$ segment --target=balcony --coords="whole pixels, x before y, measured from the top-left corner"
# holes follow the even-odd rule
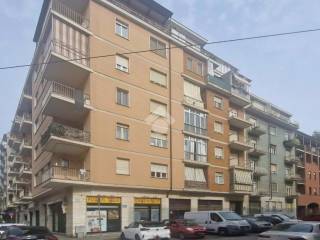
[[[300,160],[298,159],[297,159],[295,155],[288,155],[284,157],[284,161],[287,165],[291,165],[295,164]]]
[[[296,163],[296,167],[299,168],[304,169],[305,168],[304,163],[302,160],[298,160]]]
[[[22,120],[21,116],[15,116],[15,117],[12,124],[12,131],[14,132],[18,132],[20,129],[21,120]]]
[[[29,138],[24,138],[21,143],[19,151],[20,155],[25,156],[31,156],[32,150],[32,140]]]
[[[19,167],[24,164],[27,163],[20,157],[15,157],[12,163],[12,166],[15,167]]]
[[[53,166],[47,170],[42,174],[40,182],[36,181],[40,184],[43,183],[50,181],[53,183],[63,183],[66,181],[70,181],[89,182],[90,180],[90,171],[84,169],[72,168],[68,168],[57,166]]]
[[[18,168],[14,168],[12,167],[8,169],[8,175],[19,175],[19,169]]]
[[[229,138],[229,145],[231,149],[238,151],[246,151],[252,148],[252,146],[248,145],[245,141],[245,140],[240,138],[236,135],[230,135]]]
[[[267,154],[267,152],[262,149],[263,148],[256,144],[251,144],[249,143],[252,147],[253,148],[248,151],[248,155],[253,157],[255,158],[259,158],[259,157]]]
[[[230,126],[232,126],[238,129],[244,129],[250,127],[252,124],[248,121],[247,121],[244,119],[240,117],[230,113],[229,116],[229,122]]]
[[[63,116],[63,119],[74,122],[78,122],[84,119],[84,118],[91,109],[90,104],[90,98],[88,94],[84,94],[82,90],[73,88],[57,82],[52,81],[48,81],[45,89],[47,89],[47,93],[42,103],[44,115],[45,114],[49,116],[60,118],[59,117]]]
[[[285,181],[288,182],[299,181],[303,178],[299,175],[295,174],[287,174],[285,177]]]
[[[20,184],[20,186],[31,185],[31,180],[26,178],[21,178],[16,176],[15,178],[14,176],[13,183],[13,184],[17,186],[17,188]]]
[[[270,195],[269,194],[269,190],[267,189],[256,189],[255,191],[254,189],[251,195],[254,196],[256,196],[261,197]]]
[[[24,133],[31,133],[32,129],[32,119],[31,114],[27,113],[24,113],[21,119],[20,126],[20,131]]]
[[[252,192],[253,188],[252,175],[252,170],[249,168],[248,167],[244,168],[240,168],[237,166],[233,166],[235,167],[230,168],[231,173],[230,175],[231,191],[237,193],[247,193]]]
[[[221,78],[217,76],[213,76],[209,74],[208,74],[207,78],[209,86],[211,86],[219,90],[223,90],[221,91],[230,93],[231,91],[231,86],[230,81],[228,81],[225,79]]]
[[[18,195],[19,200],[22,202],[27,202],[32,200],[32,193],[29,191],[21,190]]]
[[[51,152],[61,154],[80,155],[88,151],[91,146],[90,141],[90,133],[86,131],[78,129],[58,123],[53,122],[48,128],[46,132],[42,136],[41,140],[41,144],[43,145],[45,150]]]
[[[287,140],[286,139],[283,143],[283,145],[288,149],[292,149],[292,148],[300,145],[300,143],[299,139],[295,138]]]
[[[260,125],[255,125],[257,126],[252,126],[248,132],[248,134],[254,137],[259,137],[267,133],[267,130],[263,127]]]
[[[70,7],[58,0],[52,0],[52,11],[53,11],[63,16],[77,24],[82,27],[88,29],[90,24],[89,19],[80,11],[78,11]],[[84,11],[84,8],[87,6],[82,6],[82,11]]]
[[[21,145],[23,140],[22,137],[14,137],[13,140],[12,148],[16,151],[19,151]]]
[[[287,189],[286,191],[286,195],[285,198],[289,200],[297,198],[299,196],[299,192],[298,194],[295,190],[291,189]]]
[[[184,130],[185,132],[200,136],[207,136],[207,129],[202,128],[194,126],[195,125],[190,125],[185,123],[184,126]]]
[[[185,188],[192,189],[206,190],[208,189],[208,185],[207,182],[203,182],[191,181],[185,180]]]
[[[189,152],[185,152],[184,155],[184,162],[186,165],[203,166],[207,166],[209,165],[207,161],[207,155],[195,154],[197,153]]]
[[[24,177],[22,178],[27,177],[31,177],[32,173],[32,171],[31,167],[24,166],[22,167],[21,168],[19,173],[19,177]]]
[[[204,105],[203,101],[201,101],[197,99],[195,99],[191,97],[184,95],[184,98],[183,103],[188,106],[201,110],[204,110]]]
[[[260,167],[254,167],[253,172],[254,177],[258,177],[257,178],[264,176],[267,176],[268,174],[268,170],[266,168]]]

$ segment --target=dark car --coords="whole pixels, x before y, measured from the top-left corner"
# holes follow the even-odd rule
[[[180,239],[191,238],[204,238],[206,233],[206,229],[195,222],[193,220],[179,219],[180,220],[175,220],[170,222],[169,227],[171,232],[171,236],[174,237],[179,237]]]
[[[275,225],[279,224],[283,222],[283,219],[280,218],[276,216],[268,215],[259,215],[261,216],[256,216],[256,219],[259,221],[265,221],[270,223],[274,225]]]
[[[247,218],[243,218],[250,224],[251,228],[251,232],[255,233],[259,233],[270,230],[272,228],[273,224],[269,222],[265,221],[262,221],[255,218],[245,217]]]
[[[58,238],[51,233],[46,227],[42,227],[22,226],[11,226],[13,227],[8,227],[3,234],[2,233],[1,239],[12,240],[27,240],[25,239],[32,240],[58,240]]]

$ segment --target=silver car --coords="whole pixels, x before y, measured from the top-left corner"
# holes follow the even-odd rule
[[[296,223],[291,222],[283,223],[282,223],[274,227],[272,230],[259,234],[258,240],[264,240],[268,239],[273,240],[318,240],[320,237],[320,222],[301,222],[303,221]]]

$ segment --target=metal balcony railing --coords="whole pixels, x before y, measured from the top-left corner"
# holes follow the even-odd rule
[[[86,131],[67,126],[59,123],[53,122],[48,128],[46,132],[42,135],[41,140],[41,144],[44,145],[49,139],[52,136],[63,138],[70,140],[88,143],[90,142],[90,133]]]
[[[58,82],[53,81],[49,81],[47,82],[48,86],[48,91],[47,96],[48,96],[53,93],[70,99],[75,100],[76,96],[76,93],[79,92],[83,94],[83,99],[86,104],[90,104],[90,96],[87,94],[82,93],[83,91],[82,90],[73,88]],[[44,102],[46,101],[47,97],[45,97]]]
[[[207,136],[207,129],[202,128],[194,126],[195,125],[190,125],[185,123],[184,126],[184,130],[191,133],[199,135]]]
[[[199,154],[191,152],[186,152],[184,153],[185,157],[185,160],[190,161],[194,161],[203,163],[207,163],[207,155]]]
[[[201,101],[197,99],[193,98],[189,96],[184,95],[184,102],[189,105],[194,106],[194,107],[203,109],[204,108],[204,104],[203,101]]]
[[[70,7],[64,4],[58,0],[53,0],[52,3],[52,9],[62,15],[76,23],[85,28],[89,28],[89,19],[88,19],[81,13],[76,11]]]
[[[241,96],[239,97],[243,98],[247,100],[250,100],[250,94],[246,90],[239,87],[231,86],[231,93],[234,95]]]

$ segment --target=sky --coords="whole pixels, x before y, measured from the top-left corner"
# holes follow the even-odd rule
[[[239,42],[206,46],[207,49],[238,68],[241,73],[252,80],[251,92],[269,101],[283,109],[293,114],[293,119],[300,123],[300,130],[310,134],[315,130],[320,130],[319,94],[320,90],[320,32],[305,34]],[[178,0],[156,0],[174,13],[173,17],[209,40],[213,41],[284,32],[315,28],[320,28],[320,0]],[[41,8],[42,0],[0,0],[0,27],[2,31],[0,38],[0,67],[11,65],[31,63],[35,45],[32,41],[34,32]],[[0,70],[0,79],[2,83],[0,89],[0,135],[9,131],[27,74],[28,68],[23,69]]]

